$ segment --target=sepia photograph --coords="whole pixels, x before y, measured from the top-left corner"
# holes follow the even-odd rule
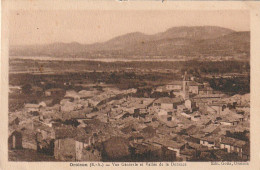
[[[206,162],[229,161],[246,162],[250,161],[250,41],[250,10],[81,10],[9,10],[8,55],[9,62],[8,99],[8,161],[15,162],[177,162]]]

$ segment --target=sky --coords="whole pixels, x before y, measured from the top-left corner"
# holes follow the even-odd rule
[[[153,34],[163,32],[172,27],[183,26],[206,26],[204,25],[218,26],[232,29],[236,31],[250,31],[250,15],[248,11],[235,10],[215,11],[176,11],[172,10],[166,11],[151,11],[147,10],[139,11],[135,11],[131,10],[127,11],[104,11],[90,10],[80,11],[68,10],[44,11],[28,10],[26,11],[13,11],[10,13],[9,28],[9,41],[10,45],[20,45],[47,44],[57,42],[65,42],[63,43],[77,42],[85,44],[89,44],[97,42],[103,42],[120,35],[132,32],[141,32],[147,34]]]

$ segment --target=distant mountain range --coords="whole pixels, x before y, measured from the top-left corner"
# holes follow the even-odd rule
[[[179,55],[182,56],[229,56],[244,55],[249,57],[250,53],[250,32],[237,32],[233,30],[214,26],[198,26],[194,27],[174,27],[163,32],[152,35],[147,35],[139,32],[135,32],[116,37],[108,41],[102,43],[86,44],[81,44],[76,42],[70,43],[54,43],[46,45],[11,46],[10,47],[10,55],[17,56],[44,56],[67,57],[125,57],[148,56],[161,56],[174,57]]]

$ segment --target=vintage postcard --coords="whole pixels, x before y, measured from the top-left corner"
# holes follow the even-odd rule
[[[45,169],[76,168],[146,168],[180,168],[197,169],[201,168],[214,169],[259,169],[259,122],[259,102],[258,95],[259,57],[260,3],[256,2],[119,2],[111,1],[87,2],[59,1],[55,2],[33,1],[3,1],[2,10],[1,93],[1,115],[4,123],[1,123],[1,169],[33,169],[37,167]]]

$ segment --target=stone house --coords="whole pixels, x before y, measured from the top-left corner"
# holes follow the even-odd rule
[[[238,156],[242,157],[244,152],[242,151],[245,150],[245,145],[246,147],[247,142],[237,139],[236,139],[229,137],[223,136],[225,137],[220,138],[220,148],[223,149],[227,149],[225,150],[229,153],[234,153],[234,152],[238,154]]]
[[[22,133],[18,131],[15,130],[9,137],[8,140],[8,149],[21,149],[23,148],[22,143]]]
[[[164,97],[160,98],[154,101],[153,106],[156,107],[163,109],[177,109],[177,106],[183,103],[183,100],[180,98],[175,98]]]
[[[54,149],[54,155],[57,160],[68,161],[83,161],[81,160],[88,161],[98,161],[102,158],[100,152],[92,147],[95,143],[96,142],[95,137],[92,136],[92,134],[86,134],[86,132],[81,128],[79,129],[71,127],[61,127],[63,128],[56,129],[55,134],[56,140],[55,138]]]

